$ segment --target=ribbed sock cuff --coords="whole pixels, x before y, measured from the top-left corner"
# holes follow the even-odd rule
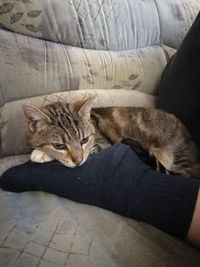
[[[185,238],[187,234],[193,215],[199,189],[200,180],[195,179],[161,174],[151,170],[147,170],[141,176],[137,184],[133,189],[129,196],[129,207],[126,215],[135,219],[140,220],[155,226],[172,235],[181,238]]]

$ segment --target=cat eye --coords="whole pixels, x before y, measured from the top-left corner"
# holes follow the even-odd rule
[[[81,145],[86,144],[89,140],[89,136],[81,140]]]
[[[67,148],[65,144],[55,143],[52,144],[52,145],[55,149],[60,150],[66,149]]]

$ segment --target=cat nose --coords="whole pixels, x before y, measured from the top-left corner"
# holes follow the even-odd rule
[[[82,161],[82,159],[80,160],[81,159],[76,159],[72,161],[77,165],[80,165]]]
[[[71,157],[74,164],[79,165],[80,165],[83,159],[83,158],[82,154],[77,154],[79,155],[74,155]]]

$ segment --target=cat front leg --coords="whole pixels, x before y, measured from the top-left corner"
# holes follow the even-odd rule
[[[38,149],[34,149],[32,152],[30,157],[32,162],[41,163],[43,163],[53,161],[53,158],[52,158],[44,152]]]

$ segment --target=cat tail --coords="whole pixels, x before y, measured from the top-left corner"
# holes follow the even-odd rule
[[[190,167],[189,171],[188,171],[191,177],[200,178],[200,163],[196,163],[194,164]]]

